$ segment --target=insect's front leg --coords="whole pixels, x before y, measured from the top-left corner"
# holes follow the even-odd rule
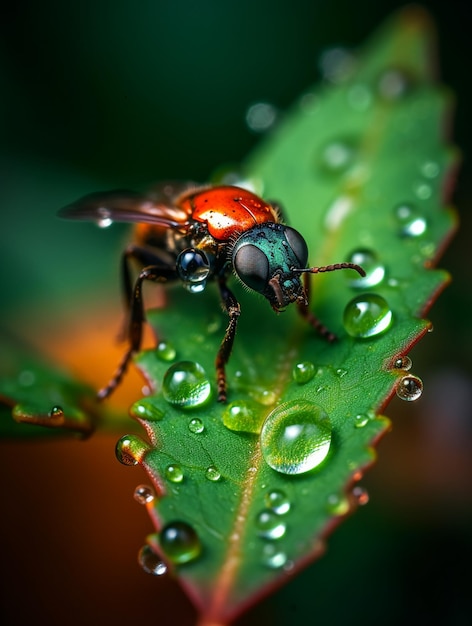
[[[310,300],[310,294],[311,290],[310,286],[311,282],[309,273],[305,273],[303,277],[304,289],[306,297],[306,303],[298,302],[297,307],[300,314],[319,334],[330,342],[333,342],[337,340],[337,336],[332,332],[314,315],[309,306]]]
[[[162,282],[174,279],[178,276],[174,265],[150,265],[142,270],[137,278],[133,288],[130,288],[129,318],[126,335],[128,340],[129,346],[117,368],[112,378],[106,386],[99,391],[97,395],[99,399],[105,399],[114,391],[121,381],[126,371],[132,356],[139,351],[141,345],[142,335],[142,329],[145,318],[142,290],[144,281]]]
[[[227,395],[227,388],[225,367],[229,360],[233,345],[240,313],[240,306],[235,296],[226,285],[226,279],[221,276],[218,280],[220,293],[224,307],[229,316],[229,323],[217,354],[216,361],[216,368],[218,399],[219,402],[225,402]]]

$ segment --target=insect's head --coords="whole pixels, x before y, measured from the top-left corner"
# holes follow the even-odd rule
[[[306,268],[308,253],[307,245],[303,237],[294,229],[278,223],[265,223],[260,224],[241,234],[234,244],[231,253],[231,259],[235,274],[247,287],[265,296],[275,310],[279,310],[290,303],[297,301],[305,303],[306,298],[298,270]]]

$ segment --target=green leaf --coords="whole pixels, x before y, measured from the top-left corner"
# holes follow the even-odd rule
[[[442,124],[450,108],[450,95],[432,81],[429,55],[431,32],[426,18],[416,10],[401,13],[358,55],[329,73],[336,85],[325,85],[302,97],[276,130],[244,165],[244,178],[266,197],[281,203],[289,222],[306,237],[313,266],[362,259],[368,273],[364,281],[347,270],[313,278],[312,310],[340,337],[333,345],[321,339],[292,308],[277,317],[264,302],[234,286],[243,311],[228,372],[229,393],[226,407],[215,402],[213,362],[227,322],[214,288],[193,296],[181,290],[169,290],[169,308],[148,315],[159,337],[172,343],[141,354],[136,361],[148,378],[153,394],[134,404],[130,412],[145,427],[150,443],[133,435],[121,438],[116,451],[123,463],[141,463],[150,476],[157,497],[144,499],[157,531],[147,542],[169,564],[202,613],[202,624],[227,622],[255,599],[285,581],[322,551],[325,537],[357,504],[353,487],[376,456],[372,446],[388,430],[389,422],[379,414],[395,392],[408,401],[421,394],[422,382],[409,372],[408,351],[431,327],[422,317],[449,279],[445,272],[431,269],[455,226],[454,211],[442,205],[456,154],[444,140]],[[194,387],[182,393],[171,389],[169,366]],[[296,442],[301,431],[308,438],[299,449],[277,436],[285,424]],[[144,566],[151,569],[152,553],[144,549],[141,556]],[[305,472],[306,456],[313,468]]]

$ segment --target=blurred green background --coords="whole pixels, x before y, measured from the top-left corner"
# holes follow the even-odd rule
[[[245,125],[247,107],[261,101],[272,103],[281,113],[320,77],[319,57],[330,46],[358,47],[402,3],[384,0],[286,0],[191,1],[187,0],[84,0],[77,2],[46,0],[16,3],[3,14],[0,48],[0,173],[0,283],[2,326],[22,334],[20,323],[40,328],[38,318],[48,317],[53,326],[73,306],[80,316],[91,299],[118,301],[117,256],[127,231],[121,225],[105,233],[89,224],[63,222],[55,216],[57,209],[87,192],[109,188],[142,188],[160,179],[206,180],[217,167],[239,163],[260,138]],[[439,43],[438,74],[458,97],[451,136],[464,153],[454,198],[461,215],[462,228],[440,263],[452,272],[454,281],[430,312],[436,330],[413,351],[414,372],[425,380],[425,396],[413,406],[394,401],[387,412],[394,422],[394,430],[380,445],[378,465],[364,479],[372,501],[331,536],[327,555],[281,591],[244,616],[238,624],[393,624],[401,623],[465,625],[471,617],[469,564],[472,556],[471,374],[470,211],[472,171],[469,155],[472,145],[470,60],[472,53],[467,2],[423,1],[436,23]],[[2,444],[4,571],[11,572],[0,593],[5,626],[31,623],[35,617],[49,624],[114,623],[132,617],[166,625],[194,623],[191,607],[172,581],[155,580],[140,571],[134,557],[151,525],[131,499],[132,487],[145,478],[117,465],[113,457],[114,437],[90,444]],[[72,459],[77,465],[77,476],[67,464]],[[106,454],[106,471],[98,462]]]

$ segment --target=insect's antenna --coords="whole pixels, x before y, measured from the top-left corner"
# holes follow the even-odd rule
[[[328,272],[345,269],[351,269],[356,271],[363,277],[367,276],[363,268],[357,264],[345,262],[346,263],[341,263],[324,266],[308,268],[292,268],[292,271],[296,273],[312,273],[312,274]]]

